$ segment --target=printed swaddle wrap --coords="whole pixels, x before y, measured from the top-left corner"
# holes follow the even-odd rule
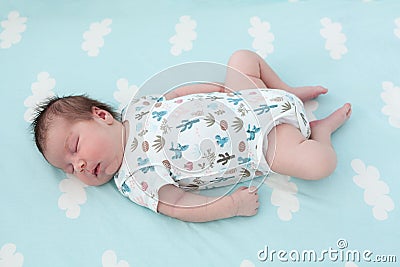
[[[264,157],[263,148],[267,147],[265,136],[273,127],[282,123],[288,123],[296,126],[307,139],[310,134],[310,128],[307,120],[302,102],[294,95],[284,91],[275,89],[250,89],[229,93],[222,93],[218,92],[188,95],[169,100],[153,95],[133,99],[130,104],[123,112],[123,120],[129,120],[129,135],[125,149],[124,160],[119,172],[115,177],[116,185],[122,194],[138,204],[150,208],[157,213],[158,197],[158,191],[163,185],[172,184],[186,190],[204,189],[234,184],[268,174],[270,170]]]

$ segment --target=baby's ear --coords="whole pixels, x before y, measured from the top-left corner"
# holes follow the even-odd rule
[[[92,109],[92,114],[94,118],[98,118],[104,121],[108,124],[112,124],[112,123],[114,120],[113,116],[107,111],[99,108],[95,106],[93,106]]]

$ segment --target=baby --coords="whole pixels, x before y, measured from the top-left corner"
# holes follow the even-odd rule
[[[88,185],[98,186],[107,183],[113,178],[120,192],[133,201],[154,211],[186,221],[203,222],[238,216],[251,216],[257,213],[259,205],[256,186],[241,187],[231,194],[218,197],[210,197],[190,192],[196,189],[204,189],[229,185],[266,175],[271,171],[308,180],[316,180],[330,175],[336,167],[336,155],[331,143],[331,136],[351,115],[351,105],[347,103],[326,118],[308,123],[302,103],[328,92],[322,86],[291,87],[284,83],[263,59],[251,51],[241,50],[234,53],[230,59],[224,84],[195,84],[180,87],[161,96],[151,95],[133,99],[123,112],[123,119],[109,106],[84,96],[52,97],[38,107],[36,116],[32,124],[38,149],[50,164],[76,177]]]

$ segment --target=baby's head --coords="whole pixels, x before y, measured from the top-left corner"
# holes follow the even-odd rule
[[[50,164],[66,172],[74,175],[87,185],[100,185],[109,181],[118,170],[122,162],[124,148],[125,146],[125,128],[119,120],[119,116],[111,106],[83,95],[78,96],[56,97],[51,97],[37,107],[33,121],[31,125],[35,138],[36,144],[39,150]]]

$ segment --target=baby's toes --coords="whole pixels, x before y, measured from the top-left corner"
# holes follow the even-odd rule
[[[343,107],[343,108],[345,112],[346,118],[349,118],[351,116],[352,110],[351,105],[350,103],[346,103]]]
[[[322,86],[316,86],[314,87],[315,93],[315,97],[316,97],[322,94],[326,94],[328,91],[328,89]]]

